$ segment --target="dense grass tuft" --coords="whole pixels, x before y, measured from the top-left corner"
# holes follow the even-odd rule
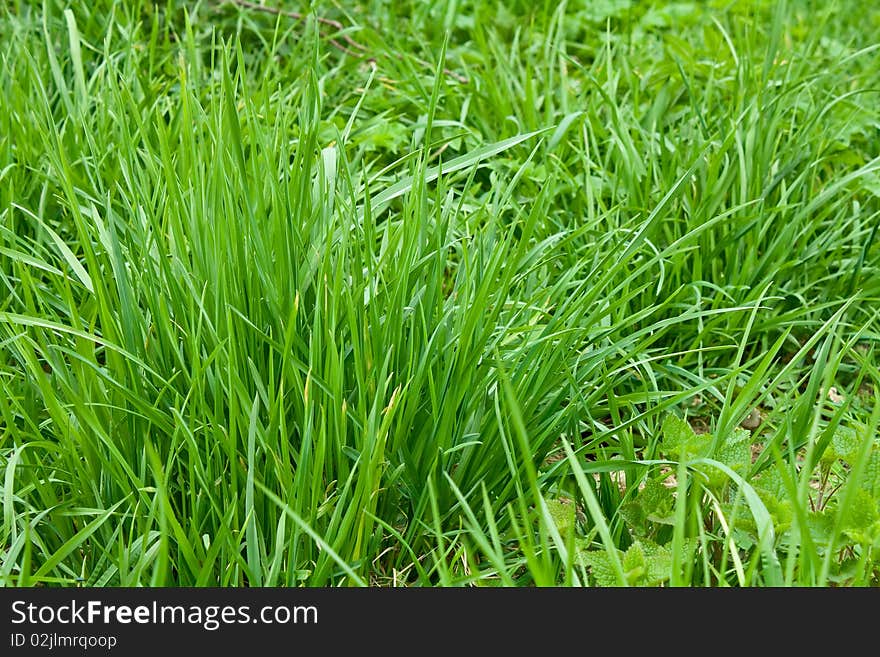
[[[316,3],[303,21],[241,2],[10,2],[0,13],[0,467],[3,490],[0,577],[6,585],[528,585],[855,586],[880,584],[880,169],[880,11],[857,2],[561,3],[462,1]]]

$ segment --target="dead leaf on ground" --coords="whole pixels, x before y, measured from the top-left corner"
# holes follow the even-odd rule
[[[836,387],[832,386],[828,392],[828,399],[833,403],[837,404],[841,403],[845,400],[844,396],[840,394]]]
[[[749,414],[740,424],[742,428],[750,430],[755,430],[762,424],[763,419],[759,410],[755,407]]]

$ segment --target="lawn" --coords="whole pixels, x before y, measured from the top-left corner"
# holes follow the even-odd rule
[[[880,7],[852,0],[661,2],[496,0],[281,2],[11,1],[0,8],[0,478],[3,489],[0,580],[6,586],[878,586],[880,571]]]

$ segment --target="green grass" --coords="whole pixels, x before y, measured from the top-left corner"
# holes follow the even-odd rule
[[[5,585],[167,586],[507,585],[862,586],[880,584],[880,21],[880,11],[855,0],[699,3],[442,1],[289,3],[310,17],[303,21],[230,2],[13,2],[0,13],[0,477],[3,487],[0,576]]]

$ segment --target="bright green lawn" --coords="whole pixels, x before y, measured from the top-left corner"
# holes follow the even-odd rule
[[[880,574],[880,10],[860,1],[564,2],[473,0],[287,3],[313,17],[304,22],[248,7],[212,2],[11,2],[0,13],[0,477],[3,488],[0,577],[7,585],[605,585],[878,585]]]

